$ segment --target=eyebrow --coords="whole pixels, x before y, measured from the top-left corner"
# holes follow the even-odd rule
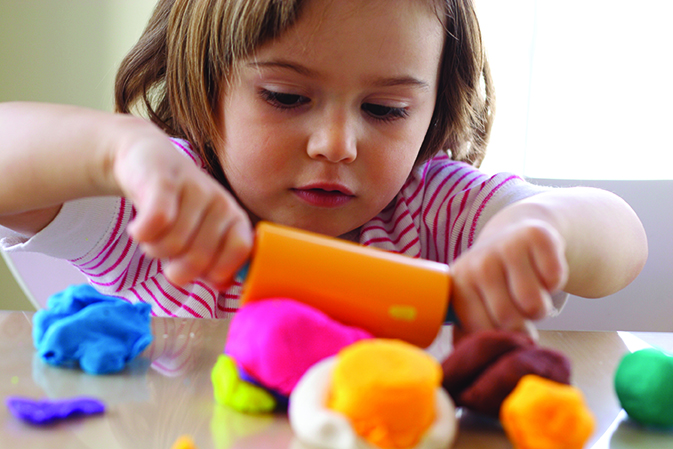
[[[372,86],[383,87],[406,86],[415,87],[424,90],[430,90],[430,84],[420,79],[410,76],[401,76],[399,77],[386,77],[374,78],[371,82]],[[277,61],[253,61],[248,63],[248,65],[257,68],[278,68],[290,70],[304,76],[318,78],[319,73],[304,66],[287,61],[279,60]]]

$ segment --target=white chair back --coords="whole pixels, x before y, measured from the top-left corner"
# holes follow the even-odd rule
[[[539,324],[538,328],[552,330],[640,331],[673,331],[673,180],[570,180],[528,179],[535,184],[564,187],[579,186],[598,187],[612,192],[623,198],[636,211],[643,224],[648,238],[649,256],[644,268],[638,277],[626,288],[610,296],[599,299],[587,299],[570,296],[564,310],[559,316],[545,320]]]
[[[86,277],[66,261],[41,254],[24,252],[5,252],[0,250],[3,258],[21,288],[36,309],[46,308],[47,299],[53,294],[73,284],[87,283]]]

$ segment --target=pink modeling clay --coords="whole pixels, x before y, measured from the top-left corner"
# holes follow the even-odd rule
[[[241,369],[265,387],[285,395],[289,395],[303,374],[313,365],[324,358],[334,355],[342,348],[362,339],[372,338],[371,334],[361,329],[344,325],[332,319],[322,312],[307,305],[290,299],[276,298],[248,303],[238,311],[231,323],[225,349],[225,353],[233,358]]]

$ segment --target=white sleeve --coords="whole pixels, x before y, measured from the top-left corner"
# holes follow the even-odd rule
[[[42,253],[56,258],[72,260],[82,257],[94,249],[107,236],[118,220],[120,208],[121,197],[90,197],[66,202],[51,223],[35,235],[29,238],[4,227],[0,227],[0,246],[7,251],[25,251]]]

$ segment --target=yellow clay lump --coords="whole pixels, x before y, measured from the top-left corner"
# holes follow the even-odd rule
[[[414,447],[435,420],[436,389],[441,385],[442,372],[440,364],[421,349],[402,341],[377,339],[360,341],[344,349],[338,354],[328,398],[328,408],[341,413],[349,419],[356,433],[373,445],[385,449]]]

